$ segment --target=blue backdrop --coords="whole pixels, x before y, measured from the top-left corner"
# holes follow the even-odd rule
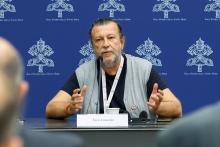
[[[11,0],[3,0],[0,4],[0,35],[11,41],[19,50],[24,60],[25,68],[25,79],[30,83],[30,90],[25,104],[24,117],[44,117],[46,104],[58,91],[79,64],[80,60],[85,61],[94,57],[92,51],[89,41],[88,31],[92,22],[98,18],[107,17],[111,17],[116,20],[122,25],[126,39],[125,52],[137,56],[147,59],[154,63],[157,69],[170,88],[180,100],[182,102],[184,115],[185,114],[205,105],[218,101],[220,98],[218,91],[220,87],[219,71],[220,71],[218,55],[220,55],[220,43],[219,39],[220,29],[220,7],[217,0],[210,1],[206,0],[145,0],[138,1],[124,0],[39,0],[35,1],[25,0],[21,1]]]

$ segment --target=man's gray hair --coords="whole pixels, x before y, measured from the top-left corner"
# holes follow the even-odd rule
[[[95,26],[104,25],[112,22],[116,24],[119,32],[120,37],[122,38],[124,36],[123,33],[121,25],[115,20],[110,18],[103,18],[95,20],[93,24],[91,26],[89,30],[89,35],[91,42],[92,40],[92,31]]]

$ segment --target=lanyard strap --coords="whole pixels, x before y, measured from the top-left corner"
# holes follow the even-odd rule
[[[104,113],[106,113],[106,108],[109,108],[111,102],[116,88],[119,78],[121,74],[124,62],[124,59],[122,55],[121,58],[120,64],[115,77],[114,80],[113,84],[111,88],[110,94],[109,95],[107,100],[107,95],[106,80],[106,76],[104,71],[102,67],[102,85],[103,97]]]

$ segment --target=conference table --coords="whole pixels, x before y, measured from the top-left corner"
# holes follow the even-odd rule
[[[170,125],[171,121],[169,120],[158,120],[157,122],[153,123],[129,123],[129,126],[125,128],[77,128],[75,118],[71,119],[59,120],[52,119],[36,118],[29,118],[24,121],[24,125],[29,127],[30,128],[34,131],[52,132],[61,133],[65,133],[69,134],[74,133],[83,138],[88,146],[89,147],[154,147],[155,145],[156,139],[158,132],[164,130]]]

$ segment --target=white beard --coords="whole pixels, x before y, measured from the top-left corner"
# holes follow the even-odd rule
[[[119,64],[120,62],[121,55],[119,55],[113,54],[113,58],[110,60],[106,60],[103,58],[102,66],[105,67],[110,68],[108,67],[112,67]]]

